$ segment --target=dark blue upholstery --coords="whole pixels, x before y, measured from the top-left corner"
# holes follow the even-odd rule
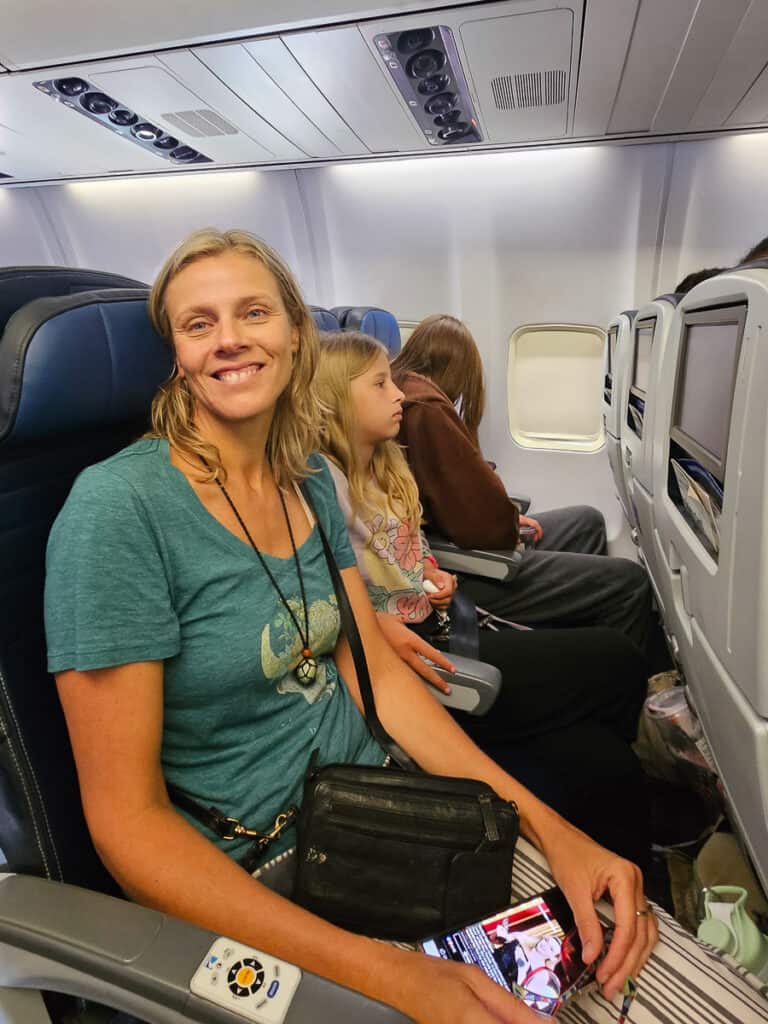
[[[329,332],[341,330],[339,321],[334,313],[322,307],[314,306],[309,307],[316,325],[320,332]]]
[[[43,617],[45,550],[49,530],[77,475],[84,467],[107,457],[141,435],[146,428],[152,395],[170,371],[170,349],[153,333],[146,315],[146,291],[104,291],[35,300],[12,315],[0,339],[0,644],[0,843],[11,869],[111,892],[118,891],[93,851],[84,822],[68,736],[52,678],[47,674]],[[115,826],[119,829],[120,809],[115,808]]]
[[[401,347],[400,330],[396,319],[393,314],[382,309],[371,307],[333,307],[332,312],[337,316],[343,330],[358,330],[375,338],[384,344],[392,358],[399,352]]]
[[[0,268],[0,333],[4,330],[6,323],[17,309],[38,298],[69,295],[78,292],[109,288],[147,288],[145,284],[119,275],[85,269],[48,266],[44,267],[18,267]]]

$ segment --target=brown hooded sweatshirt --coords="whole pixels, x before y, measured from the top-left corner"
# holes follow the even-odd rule
[[[508,498],[504,484],[484,459],[450,400],[432,381],[420,374],[410,372],[396,378],[397,386],[404,392],[403,417],[399,440],[406,448],[406,455],[418,486],[427,526],[463,548],[513,549],[518,541],[518,509]]]

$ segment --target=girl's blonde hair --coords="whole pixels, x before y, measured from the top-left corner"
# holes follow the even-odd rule
[[[427,377],[443,391],[453,404],[459,402],[459,413],[475,443],[478,444],[478,430],[485,408],[485,389],[481,357],[471,332],[461,320],[447,314],[434,314],[421,321],[410,336],[405,346],[392,362],[392,371],[396,381],[400,381],[407,372],[415,372]]]
[[[337,464],[348,480],[352,507],[357,511],[364,509],[375,510],[379,505],[370,498],[368,470],[358,467],[350,439],[354,435],[355,419],[351,388],[352,381],[363,374],[380,354],[387,355],[387,350],[376,339],[358,332],[350,331],[323,334],[316,380],[320,398],[325,409],[320,442],[321,450]],[[385,440],[376,445],[370,469],[373,482],[385,494],[389,509],[416,530],[420,526],[422,514],[417,485],[399,445],[393,440]]]
[[[173,347],[172,330],[165,306],[165,295],[170,282],[185,268],[198,260],[230,253],[239,253],[256,259],[275,277],[289,321],[298,332],[299,341],[288,386],[278,399],[267,441],[266,453],[278,486],[285,487],[307,475],[307,457],[317,446],[319,422],[318,409],[313,380],[317,363],[317,333],[314,321],[292,273],[277,253],[263,241],[247,231],[206,228],[192,233],[172,253],[160,271],[151,289],[148,307],[150,319],[156,331]],[[180,377],[175,366],[171,376],[152,400],[151,429],[146,436],[163,438],[194,465],[201,465],[201,481],[226,480],[226,472],[217,448],[202,437],[194,421],[194,398],[185,379]]]

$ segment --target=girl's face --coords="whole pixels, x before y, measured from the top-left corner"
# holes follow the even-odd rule
[[[257,257],[235,252],[228,252],[220,255],[202,258],[185,267],[168,285],[165,296],[165,306],[171,327],[178,373],[187,380],[195,401],[197,418],[239,423],[272,417],[277,400],[289,383],[294,353],[298,350],[299,332],[289,319],[276,278]]]
[[[355,438],[358,443],[371,445],[395,438],[399,431],[402,418],[402,404],[404,396],[392,380],[389,363],[385,354],[381,352],[375,358],[369,367],[351,382],[351,394],[355,424]]]

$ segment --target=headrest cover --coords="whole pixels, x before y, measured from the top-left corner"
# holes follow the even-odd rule
[[[630,324],[635,318],[637,313],[637,309],[632,309],[630,310],[624,310],[620,315],[626,316],[630,320]]]
[[[333,311],[337,313],[343,330],[358,330],[375,338],[384,344],[392,357],[401,349],[400,329],[396,319],[392,313],[375,307],[339,307]]]
[[[147,288],[146,284],[115,274],[87,269],[46,266],[42,267],[16,267],[0,268],[0,333],[14,313],[24,305],[39,298],[70,295],[78,292],[118,288]]]
[[[27,304],[10,319],[0,340],[0,443],[23,443],[90,428],[147,419],[153,396],[173,368],[170,347],[153,331],[147,315],[147,290],[125,289],[40,299]]]
[[[657,297],[652,301],[666,301],[674,307],[676,307],[684,297],[685,293],[666,293]]]
[[[322,307],[314,306],[310,306],[309,308],[318,330],[322,332],[338,331],[341,329],[339,321],[334,313]]]

